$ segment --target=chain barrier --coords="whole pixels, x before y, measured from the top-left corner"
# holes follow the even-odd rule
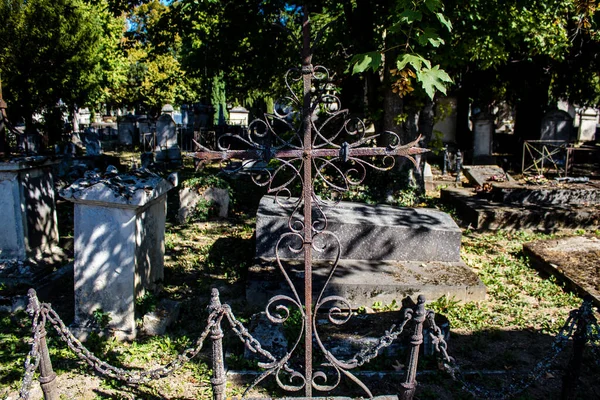
[[[570,338],[572,338],[579,324],[587,324],[586,340],[592,344],[591,348],[595,354],[595,361],[599,364],[600,349],[598,345],[600,338],[599,326],[593,314],[590,302],[584,301],[580,308],[571,311],[566,321],[557,334],[547,355],[540,361],[536,365],[527,376],[514,383],[510,384],[501,390],[496,389],[490,390],[475,385],[467,381],[456,362],[447,352],[447,344],[441,330],[434,321],[435,312],[429,310],[427,318],[431,330],[430,334],[435,351],[440,355],[439,367],[450,375],[452,379],[460,383],[463,389],[476,398],[497,399],[509,399],[521,393],[537,381],[544,373],[549,371],[552,364],[560,353],[564,350]]]
[[[394,329],[396,328],[394,324],[389,330],[386,330],[383,336],[379,338],[376,345],[364,348],[355,354],[350,360],[344,363],[351,364],[356,363],[356,366],[359,367],[369,362],[373,359],[378,356],[380,350],[389,346],[403,333],[405,325],[412,319],[412,313],[406,312],[404,315],[403,321],[395,332]]]
[[[70,331],[58,315],[49,304],[41,303],[34,309],[28,309],[32,315],[32,327],[33,337],[31,341],[31,349],[26,358],[25,365],[25,371],[18,399],[25,400],[29,399],[29,394],[35,372],[38,368],[40,361],[39,347],[41,338],[45,333],[45,326],[47,322],[51,324],[61,339],[78,358],[85,362],[101,375],[131,384],[137,384],[167,377],[171,375],[196,356],[202,349],[206,338],[214,326],[219,324],[225,315],[233,331],[251,351],[259,353],[271,361],[277,360],[272,354],[262,348],[260,344],[235,317],[228,305],[222,306],[210,313],[207,319],[207,326],[198,338],[194,347],[186,349],[172,361],[165,365],[148,371],[129,370],[113,366],[101,360],[86,348]]]
[[[131,384],[137,384],[168,377],[196,356],[202,349],[206,338],[213,327],[220,324],[222,319],[226,318],[232,330],[250,351],[261,355],[273,363],[276,359],[270,352],[262,348],[260,342],[253,337],[242,323],[237,319],[228,305],[224,305],[212,310],[207,319],[207,326],[196,341],[195,346],[185,350],[172,361],[165,365],[148,371],[129,370],[113,366],[99,359],[84,346],[70,331],[49,304],[43,303],[32,306],[31,302],[28,311],[32,316],[32,331],[31,348],[25,360],[25,371],[18,399],[28,400],[34,375],[40,364],[40,342],[46,334],[45,327],[48,321],[61,338],[80,360],[84,361],[102,376],[113,378]],[[425,321],[429,324],[430,335],[434,349],[439,356],[439,368],[447,372],[453,379],[461,384],[463,389],[477,398],[498,399],[510,398],[524,391],[549,370],[552,364],[573,336],[578,324],[585,323],[586,328],[585,337],[593,353],[595,362],[600,366],[600,327],[594,315],[590,302],[584,301],[581,307],[570,312],[568,318],[557,334],[549,352],[533,369],[526,377],[517,382],[510,384],[501,391],[482,388],[467,381],[453,357],[449,356],[447,343],[441,329],[435,322],[435,312],[428,310]],[[405,326],[412,318],[412,313],[407,312],[397,329],[394,325],[379,338],[376,345],[370,346],[359,351],[349,362],[361,366],[376,357],[382,349],[390,346],[404,331]]]
[[[35,372],[38,368],[40,361],[39,347],[41,335],[41,327],[45,325],[45,318],[43,318],[44,322],[40,325],[39,320],[41,314],[39,309],[34,311],[28,308],[28,311],[35,313],[32,318],[32,327],[33,337],[31,340],[31,349],[26,357],[25,364],[25,372],[18,398],[26,400],[29,398],[29,393]]]

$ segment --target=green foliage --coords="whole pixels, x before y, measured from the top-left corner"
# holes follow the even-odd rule
[[[387,305],[379,301],[374,302],[372,306],[372,309],[377,312],[384,312],[395,311],[399,309],[400,307],[399,305],[395,299],[393,299],[391,303]]]
[[[146,291],[143,296],[136,298],[135,303],[136,309],[136,313],[143,316],[144,315],[155,310],[158,303],[158,300],[154,294],[149,291]]]
[[[453,82],[449,75],[438,65],[433,66],[429,58],[428,47],[438,48],[446,43],[438,32],[437,26],[441,25],[450,32],[452,25],[443,13],[443,3],[438,0],[428,0],[426,1],[395,1],[397,16],[391,16],[386,22],[392,36],[385,39],[386,44],[382,50],[355,55],[350,62],[352,73],[357,74],[368,70],[377,71],[383,64],[383,54],[387,52],[391,54],[400,48],[404,51],[398,53],[395,64],[399,72],[410,66],[416,75],[417,80],[428,97],[432,100],[438,91],[446,95],[446,87]],[[413,90],[397,90],[396,92],[402,97]],[[399,44],[389,45],[399,38],[403,38]],[[408,80],[403,86],[408,86],[412,88]]]
[[[108,327],[108,325],[112,319],[109,312],[105,312],[100,308],[96,309],[92,312],[91,321],[95,327],[102,329],[104,329]]]
[[[32,122],[33,113],[54,109],[61,99],[71,111],[76,105],[84,105],[99,88],[102,77],[101,65],[104,33],[103,21],[104,13],[102,1],[95,5],[79,0],[34,0],[25,2],[12,0],[3,0],[0,4],[0,18],[3,22],[0,26],[0,37],[4,38],[0,43],[0,68],[5,98],[9,99],[9,110],[13,120],[24,118],[29,128],[33,127]],[[55,142],[58,137],[51,137]]]

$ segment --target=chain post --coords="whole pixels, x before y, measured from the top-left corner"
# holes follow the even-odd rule
[[[444,177],[447,173],[449,161],[448,146],[449,145],[445,144],[443,150],[443,157],[442,170],[442,174]]]
[[[561,400],[574,400],[577,396],[577,386],[581,371],[583,359],[583,354],[587,340],[588,320],[590,315],[592,315],[592,299],[587,295],[578,311],[577,320],[577,328],[573,338],[573,353],[567,369],[567,372],[563,378],[563,383],[561,395]]]
[[[456,182],[459,183],[461,182],[461,176],[463,161],[463,156],[459,148],[456,153],[455,159],[456,177]]]
[[[210,337],[212,341],[212,364],[213,376],[211,379],[211,383],[213,391],[213,400],[225,400],[226,378],[224,364],[222,340],[224,335],[221,326],[221,317],[219,316],[210,330]],[[211,300],[208,308],[210,313],[220,310],[222,306],[219,297],[219,291],[214,287],[211,292]]]
[[[411,347],[406,378],[405,382],[401,384],[403,389],[400,398],[402,400],[411,400],[413,399],[417,384],[416,380],[417,368],[420,346],[423,342],[423,324],[426,318],[425,302],[425,298],[423,295],[419,295],[414,311],[413,320],[415,321],[414,332],[410,339],[410,345]]]
[[[40,375],[39,380],[44,396],[44,400],[58,400],[58,395],[56,392],[56,382],[55,384],[56,373],[53,371],[48,349],[46,339],[47,332],[44,324],[39,327],[39,369]],[[40,312],[41,307],[35,291],[34,289],[29,289],[28,293],[29,301],[29,305],[28,310],[32,316]],[[41,320],[45,321],[45,317]]]

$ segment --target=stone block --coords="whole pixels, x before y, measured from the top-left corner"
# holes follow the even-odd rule
[[[341,202],[334,207],[322,209],[327,216],[327,230],[333,232],[339,239],[341,246],[341,258],[352,260],[385,260],[459,262],[460,258],[461,231],[449,215],[437,210],[393,207],[386,205],[369,205],[346,202]],[[281,207],[272,196],[265,196],[260,202],[257,215],[256,236],[256,257],[266,259],[275,259],[275,248],[281,234],[289,231],[289,209]],[[288,245],[296,246],[299,244],[284,239],[279,246],[281,259],[300,259],[303,253],[293,253],[288,249]],[[335,246],[329,246],[322,252],[313,251],[314,259],[332,259],[335,255]],[[322,235],[315,238],[315,248],[325,244],[326,236]],[[313,223],[322,215],[315,213]],[[328,240],[329,244],[335,244],[335,240]]]
[[[514,179],[500,167],[495,165],[473,165],[471,166],[463,166],[463,171],[470,184],[477,186],[481,186],[488,181],[492,181],[496,182],[500,179],[506,182],[515,183]]]
[[[523,246],[524,253],[531,259],[532,265],[543,272],[557,277],[559,281],[564,282],[572,289],[583,295],[591,296],[596,306],[600,306],[600,276],[599,272],[600,258],[600,238],[593,236],[577,236],[556,239],[544,240],[527,243]]]
[[[112,317],[108,328],[119,331],[126,337],[135,337],[135,324],[134,309],[135,299],[148,290],[157,291],[163,278],[165,221],[166,213],[166,193],[173,187],[169,182],[146,170],[140,170],[127,174],[108,173],[103,176],[87,176],[60,192],[64,198],[75,203],[74,224],[74,250],[75,312],[74,325],[86,328],[94,310],[101,309]]]
[[[0,259],[9,259],[13,258],[21,260],[31,256],[38,256],[58,242],[58,235],[54,183],[52,167],[59,162],[52,161],[44,157],[26,157],[0,163],[0,207],[3,211],[3,222],[0,226]]]
[[[166,299],[162,299],[155,310],[143,316],[143,333],[149,336],[161,336],[165,334],[167,328],[171,325],[178,319],[181,306],[180,302]]]
[[[185,187],[179,191],[180,205],[178,213],[178,222],[181,224],[185,224],[193,213],[200,199],[203,198],[214,203],[219,208],[218,216],[222,218],[227,218],[230,199],[228,189],[223,189],[211,187],[206,189],[202,192],[195,188]]]
[[[371,261],[357,260],[341,260],[324,293],[324,296],[332,295],[341,296],[347,299],[352,308],[369,307],[376,301],[389,305],[394,299],[398,303],[407,296],[415,299],[422,293],[428,301],[433,301],[445,295],[460,301],[471,301],[484,300],[486,295],[485,287],[476,274],[462,262]],[[279,294],[293,295],[277,265],[266,261],[249,269],[247,300],[251,305],[264,306],[272,296]],[[313,264],[313,300],[315,300],[323,286],[330,270],[329,263],[318,262]],[[304,270],[300,262],[284,262],[288,275],[296,287],[297,293],[303,293]]]
[[[561,229],[600,229],[600,211],[598,205],[569,204],[505,204],[486,197],[477,195],[471,190],[456,188],[441,189],[441,200],[445,203],[455,207],[464,226],[480,230],[494,230],[498,229],[515,230],[526,229],[536,231],[552,232]]]

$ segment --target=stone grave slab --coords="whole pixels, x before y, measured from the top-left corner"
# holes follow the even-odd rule
[[[346,297],[353,308],[372,305],[376,301],[389,304],[394,300],[398,302],[407,296],[414,297],[423,293],[430,302],[444,295],[464,301],[480,300],[485,299],[485,287],[474,272],[460,260],[461,231],[449,215],[437,210],[404,208],[381,205],[374,206],[356,203],[342,202],[332,208],[323,208],[327,218],[327,229],[336,234],[340,241],[342,251],[339,264],[324,295],[336,295]],[[291,292],[275,260],[275,248],[281,234],[289,231],[289,211],[281,207],[272,196],[264,196],[260,203],[257,215],[256,254],[259,262],[249,270],[247,300],[251,305],[264,306],[272,295]],[[289,250],[289,246],[296,249],[298,244],[284,239],[279,244],[279,255],[299,293],[303,293],[302,287],[304,271],[300,256]],[[315,290],[324,284],[336,253],[332,247],[326,247],[323,252],[313,251],[314,296],[319,292]],[[314,240],[316,249],[326,245],[316,235]]]
[[[600,307],[600,238],[593,236],[577,236],[571,237],[531,242],[524,245],[524,253],[530,257],[534,266],[544,272],[555,276],[560,280],[564,281],[573,289],[583,294],[592,296],[596,305]]]
[[[477,186],[483,186],[483,184],[489,181],[493,177],[501,177],[507,182],[515,183],[515,180],[501,168],[495,165],[473,165],[469,166],[463,166],[463,171],[465,176],[472,185]]]
[[[514,230],[528,229],[529,230],[550,232],[562,229],[600,229],[600,204],[532,204],[524,202],[520,204],[506,203],[494,200],[488,193],[484,196],[476,194],[472,189],[460,188],[446,188],[441,190],[441,200],[445,203],[455,207],[463,226],[479,230],[495,230],[499,229]]]
[[[432,209],[403,208],[386,205],[370,205],[340,201],[335,207],[325,207],[323,210],[327,216],[327,230],[335,233],[340,240],[342,251],[341,259],[366,260],[398,260],[454,262],[460,261],[461,230],[448,214]],[[256,257],[266,259],[274,259],[277,240],[281,234],[288,231],[289,209],[281,207],[273,196],[264,196],[260,201],[257,215],[256,238]],[[300,259],[301,255],[289,251],[283,245],[279,257]],[[322,253],[314,252],[315,259],[333,259],[334,252],[330,249]],[[318,215],[314,214],[313,223]]]

